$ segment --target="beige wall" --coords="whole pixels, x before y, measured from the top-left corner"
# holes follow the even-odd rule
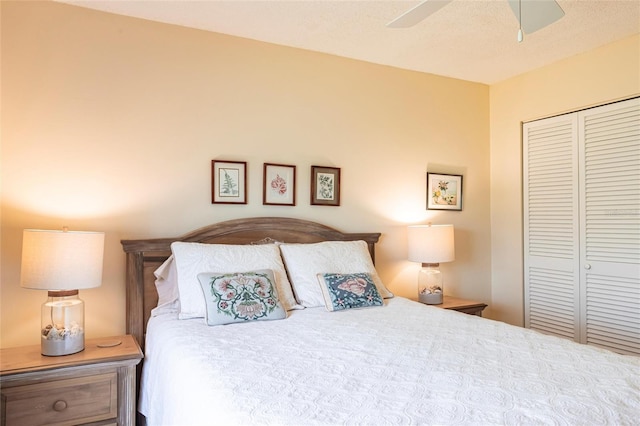
[[[640,36],[637,35],[557,63],[492,86],[490,90],[491,168],[492,277],[492,307],[494,317],[515,324],[523,325],[523,263],[521,163],[521,122],[559,114],[630,97],[640,95]]]
[[[489,86],[412,72],[242,39],[102,13],[63,4],[2,1],[1,6],[2,55],[1,248],[1,347],[38,343],[39,310],[46,293],[19,288],[22,229],[27,228],[98,230],[106,231],[105,278],[100,288],[80,291],[86,303],[86,332],[90,338],[125,332],[124,259],[120,239],[175,236],[223,219],[258,216],[290,216],[314,220],[345,231],[383,233],[377,252],[378,268],[385,283],[399,295],[413,296],[418,265],[406,261],[406,225],[410,223],[454,223],[456,235],[456,261],[442,267],[448,275],[447,293],[491,302],[489,183]],[[248,161],[248,206],[211,205],[210,200],[210,161],[216,159]],[[287,163],[298,166],[297,207],[262,206],[261,192],[263,162]],[[425,209],[425,171],[464,174],[464,211],[436,213]],[[342,207],[309,206],[309,170],[312,163],[342,168]]]

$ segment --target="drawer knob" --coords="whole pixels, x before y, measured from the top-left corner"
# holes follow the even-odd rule
[[[59,400],[54,403],[53,408],[56,411],[60,412],[66,409],[67,408],[67,404],[66,401],[62,400]]]

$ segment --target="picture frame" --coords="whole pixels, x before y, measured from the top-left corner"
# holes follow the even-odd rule
[[[311,166],[311,205],[340,206],[340,168],[320,166]]]
[[[427,172],[427,210],[451,210],[462,211],[463,187],[463,175],[431,173]]]
[[[296,173],[296,165],[291,165],[268,163],[264,163],[263,172],[263,205],[275,205],[296,206],[296,189],[295,185]]]
[[[232,161],[212,160],[212,204],[247,204],[247,163],[239,161]]]

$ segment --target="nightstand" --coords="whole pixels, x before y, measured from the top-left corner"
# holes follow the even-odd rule
[[[57,424],[74,425],[90,423],[129,426],[135,425],[136,415],[136,366],[143,357],[142,351],[132,335],[105,338],[86,339],[84,351],[71,355],[51,357],[41,355],[41,346],[37,345],[4,349],[0,351],[1,410],[2,418],[0,424],[4,426],[35,424]]]
[[[488,306],[484,303],[471,300],[463,299],[445,295],[443,298],[443,303],[439,305],[432,305],[430,306],[441,307],[439,308],[454,310],[472,315],[482,316],[482,311]]]

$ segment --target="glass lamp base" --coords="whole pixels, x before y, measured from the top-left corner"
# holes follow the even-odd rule
[[[443,284],[442,275],[439,269],[439,264],[433,264],[423,263],[422,267],[419,272],[418,279],[418,299],[421,303],[428,304],[443,304]]]
[[[67,355],[79,352],[84,349],[84,303],[78,296],[78,290],[72,290],[68,291],[49,291],[47,300],[42,306],[41,351],[42,355],[49,356],[60,356]]]

